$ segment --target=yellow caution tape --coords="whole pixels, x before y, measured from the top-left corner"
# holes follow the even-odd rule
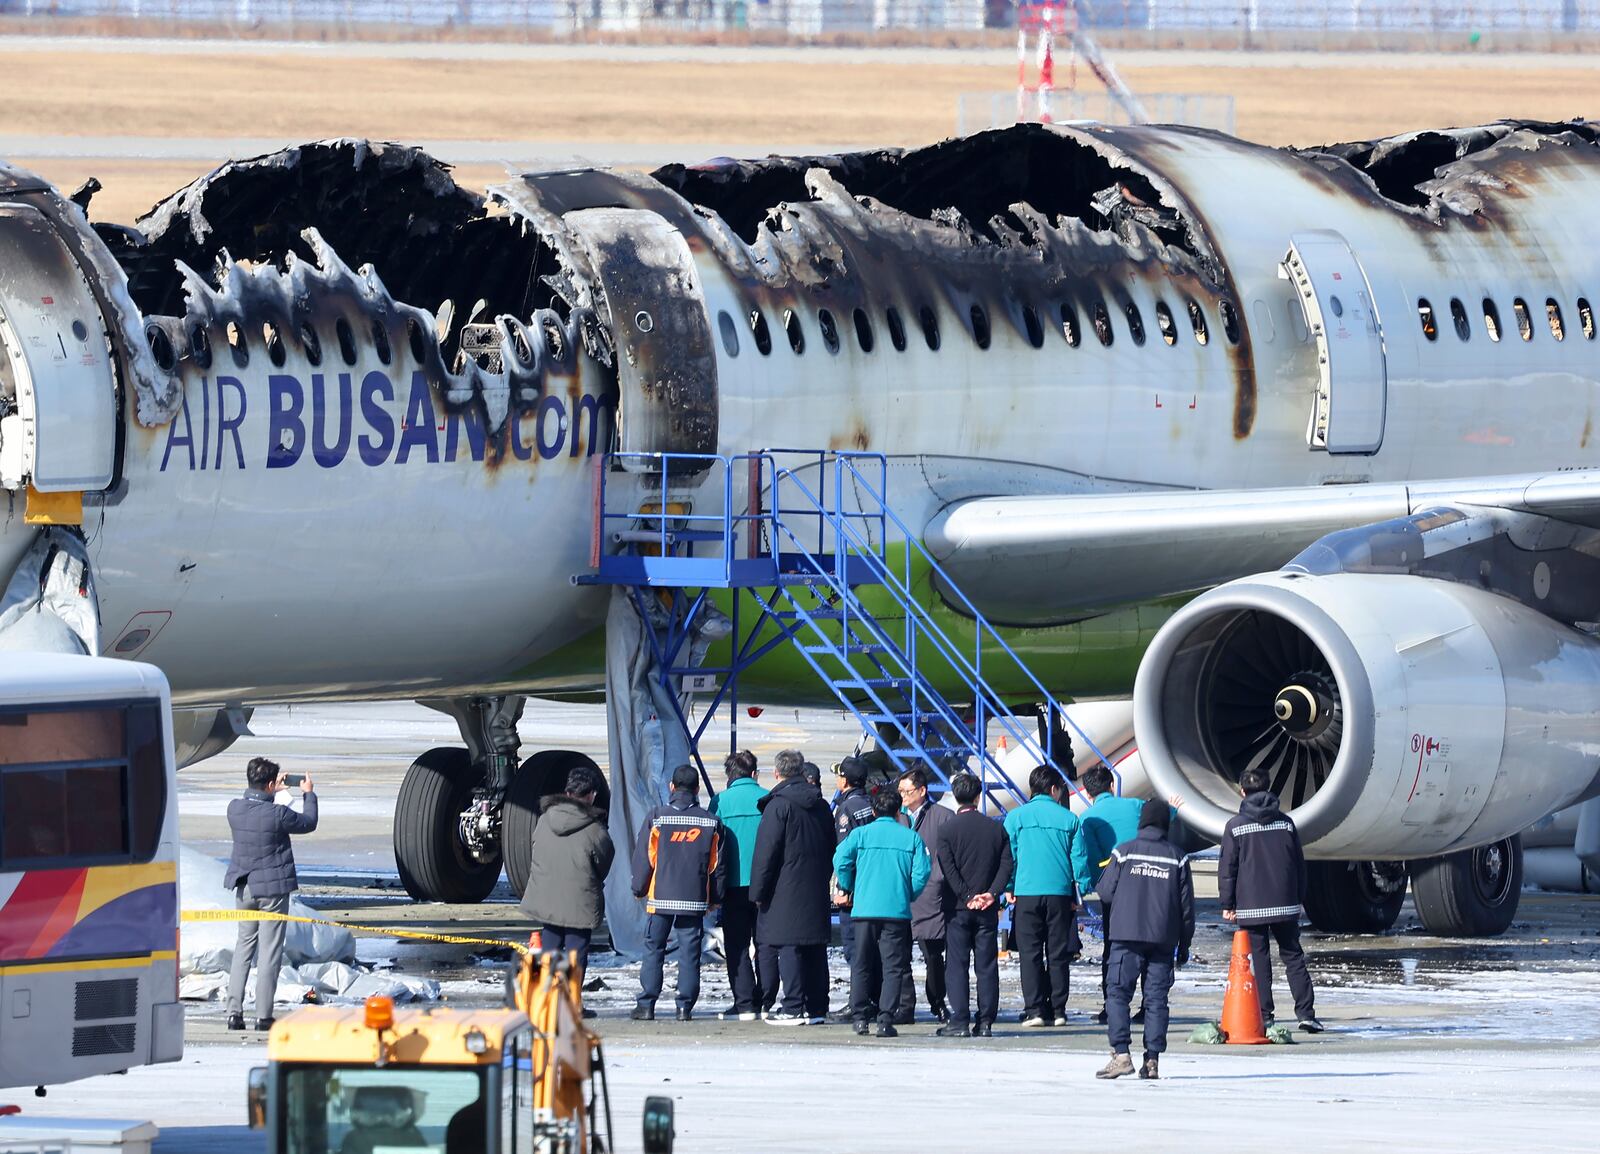
[[[194,923],[213,922],[242,922],[275,921],[328,926],[354,932],[401,939],[427,941],[451,944],[476,945],[511,949],[526,959],[534,953],[527,944],[511,941],[360,925],[312,917],[236,909],[186,909],[181,912],[181,921]]]

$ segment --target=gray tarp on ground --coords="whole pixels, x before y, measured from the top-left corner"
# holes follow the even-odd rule
[[[91,655],[99,654],[99,629],[98,606],[84,542],[74,532],[53,526],[42,529],[35,543],[23,557],[0,598],[0,650]]]
[[[636,834],[650,809],[666,801],[671,769],[690,760],[690,746],[674,711],[672,697],[655,672],[654,652],[646,630],[652,629],[663,639],[670,622],[660,600],[652,595],[642,598],[653,619],[643,622],[625,587],[614,588],[606,625],[606,678],[611,799],[608,828],[618,851],[605,888],[607,921],[614,948],[620,953],[635,958],[642,952],[646,919],[642,903],[631,893],[632,860]],[[684,662],[698,666],[711,642],[727,634],[731,623],[718,611],[707,604],[699,620],[699,628]]]

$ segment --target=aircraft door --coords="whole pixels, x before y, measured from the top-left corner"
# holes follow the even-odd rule
[[[79,265],[51,223],[31,206],[0,204],[0,488],[19,490],[25,483],[42,492],[101,490],[113,480],[116,448],[116,386],[107,336],[98,305]]]
[[[1336,453],[1369,454],[1377,451],[1383,441],[1387,395],[1387,371],[1382,324],[1362,265],[1341,234],[1330,229],[1295,233],[1282,264],[1297,294],[1318,351],[1319,382],[1308,428],[1308,443],[1312,449]]]
[[[603,291],[610,329],[617,349],[619,396],[617,415],[620,452],[716,453],[718,446],[718,388],[710,321],[693,255],[683,234],[657,214],[637,209],[594,208],[571,211],[562,217],[579,238]]]

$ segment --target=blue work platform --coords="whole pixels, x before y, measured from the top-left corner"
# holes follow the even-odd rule
[[[950,775],[963,770],[979,774],[987,790],[1026,800],[1026,782],[1014,782],[987,746],[989,726],[997,726],[1013,746],[1032,747],[1064,771],[1071,767],[1069,728],[1105,763],[1105,757],[943,570],[890,505],[888,461],[883,454],[768,449],[738,456],[612,453],[599,462],[591,572],[575,578],[579,583],[626,586],[644,620],[667,618],[667,628],[648,630],[658,677],[667,689],[708,784],[698,744],[720,707],[729,707],[736,748],[739,674],[778,646],[791,644],[900,771],[921,765],[947,789]],[[707,611],[712,590],[742,590],[760,607],[754,625],[741,620],[741,596],[733,597],[730,662],[720,666],[692,665],[686,655]],[[691,722],[681,704],[685,678],[709,676],[718,682],[698,725]],[[932,582],[972,636],[957,641],[916,591]]]

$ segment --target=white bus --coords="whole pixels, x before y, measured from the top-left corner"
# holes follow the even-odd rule
[[[155,666],[90,657],[0,651],[0,1087],[44,1086],[182,1057],[183,1013],[178,998],[178,917],[176,783],[168,684]]]

